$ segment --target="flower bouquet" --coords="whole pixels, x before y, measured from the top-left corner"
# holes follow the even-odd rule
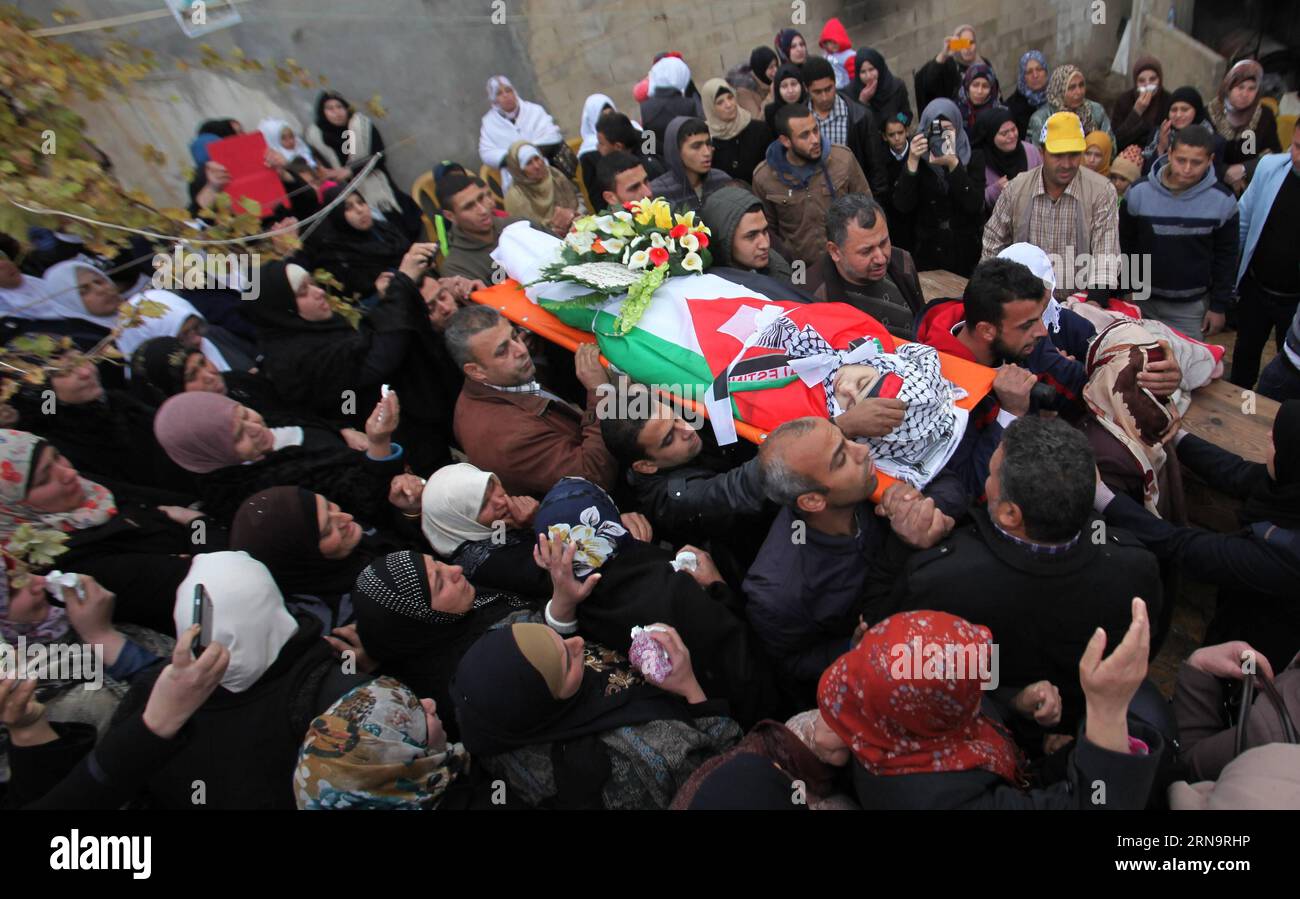
[[[569,302],[602,304],[626,294],[614,327],[620,337],[632,331],[665,277],[700,274],[712,263],[708,248],[710,229],[696,221],[694,212],[674,214],[668,202],[662,198],[626,203],[624,210],[602,215],[589,215],[575,220],[561,247],[560,260],[542,269],[538,282],[570,282],[591,288],[592,292]]]

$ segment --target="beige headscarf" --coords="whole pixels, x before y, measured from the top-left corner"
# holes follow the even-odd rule
[[[741,106],[735,90],[722,78],[713,78],[705,83],[701,93],[706,119],[711,137],[720,140],[730,140],[738,136],[752,121],[752,115]],[[718,95],[725,91],[737,98],[737,115],[731,122],[725,122],[719,117],[715,105]]]
[[[511,145],[506,157],[506,165],[512,179],[511,185],[504,198],[506,210],[511,215],[527,219],[541,227],[549,230],[557,207],[578,210],[576,190],[569,183],[566,178],[547,165],[547,176],[539,183],[528,182],[523,175],[523,166],[519,159],[521,151],[526,147],[534,147],[527,141],[517,141]]]
[[[476,520],[493,475],[467,463],[459,463],[441,467],[429,477],[422,494],[422,532],[434,550],[443,557],[450,557],[460,545],[466,542],[487,539],[493,531]]]

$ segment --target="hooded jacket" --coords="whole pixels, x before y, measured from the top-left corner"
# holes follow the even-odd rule
[[[1212,311],[1225,312],[1233,296],[1238,249],[1239,207],[1231,189],[1219,182],[1211,165],[1199,183],[1175,194],[1161,178],[1169,163],[1168,157],[1159,158],[1148,177],[1129,188],[1119,213],[1120,246],[1126,254],[1151,254],[1151,296],[1167,302],[1192,302],[1208,295]]]
[[[677,116],[667,127],[663,149],[669,171],[651,182],[651,189],[656,197],[663,197],[675,208],[683,204],[692,211],[698,212],[709,195],[728,184],[731,179],[717,169],[711,169],[702,182],[699,195],[692,188],[680,154],[678,136],[682,127],[692,119],[686,116]]]
[[[763,205],[769,224],[785,243],[795,259],[811,264],[825,253],[826,241],[825,214],[835,199],[846,193],[858,193],[871,196],[872,192],[860,165],[847,147],[827,144],[823,137],[821,158],[813,164],[796,168],[789,163],[784,146],[779,139],[769,146],[765,160],[754,172],[753,190]]]

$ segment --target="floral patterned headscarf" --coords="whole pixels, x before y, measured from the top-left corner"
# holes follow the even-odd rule
[[[619,510],[607,493],[598,486],[582,478],[567,477],[560,480],[545,497],[535,516],[534,529],[538,535],[548,534],[552,539],[575,542],[578,547],[574,560],[574,575],[579,580],[584,580],[611,560],[634,539],[621,523]]]
[[[368,809],[424,810],[437,807],[449,785],[469,767],[469,757],[461,743],[430,748],[425,712],[415,693],[392,677],[382,677],[349,692],[312,722],[300,751],[294,781],[295,797],[299,810]]]
[[[25,501],[40,448],[46,443],[43,439],[24,431],[0,429],[0,543],[7,542],[18,528],[26,524],[36,524],[69,533],[105,523],[117,512],[113,494],[101,485],[81,477],[83,501],[77,508],[67,512],[44,512],[31,508]]]
[[[1019,786],[1022,759],[1012,739],[993,720],[981,714],[981,680],[977,673],[947,664],[945,655],[931,653],[931,646],[960,648],[993,645],[990,630],[944,612],[915,611],[895,614],[869,629],[858,646],[841,656],[821,675],[817,703],[826,722],[848,745],[858,761],[872,774],[881,775],[987,770]]]

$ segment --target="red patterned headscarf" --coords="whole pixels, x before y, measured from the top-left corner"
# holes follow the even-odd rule
[[[869,629],[859,645],[842,656],[825,671],[819,683],[818,704],[827,724],[847,743],[856,758],[871,774],[882,775],[989,770],[1011,783],[1021,785],[1021,756],[1008,734],[980,711],[982,693],[977,670],[962,671],[927,651],[931,647],[978,647],[993,644],[990,630],[943,612],[915,611],[893,615]]]

